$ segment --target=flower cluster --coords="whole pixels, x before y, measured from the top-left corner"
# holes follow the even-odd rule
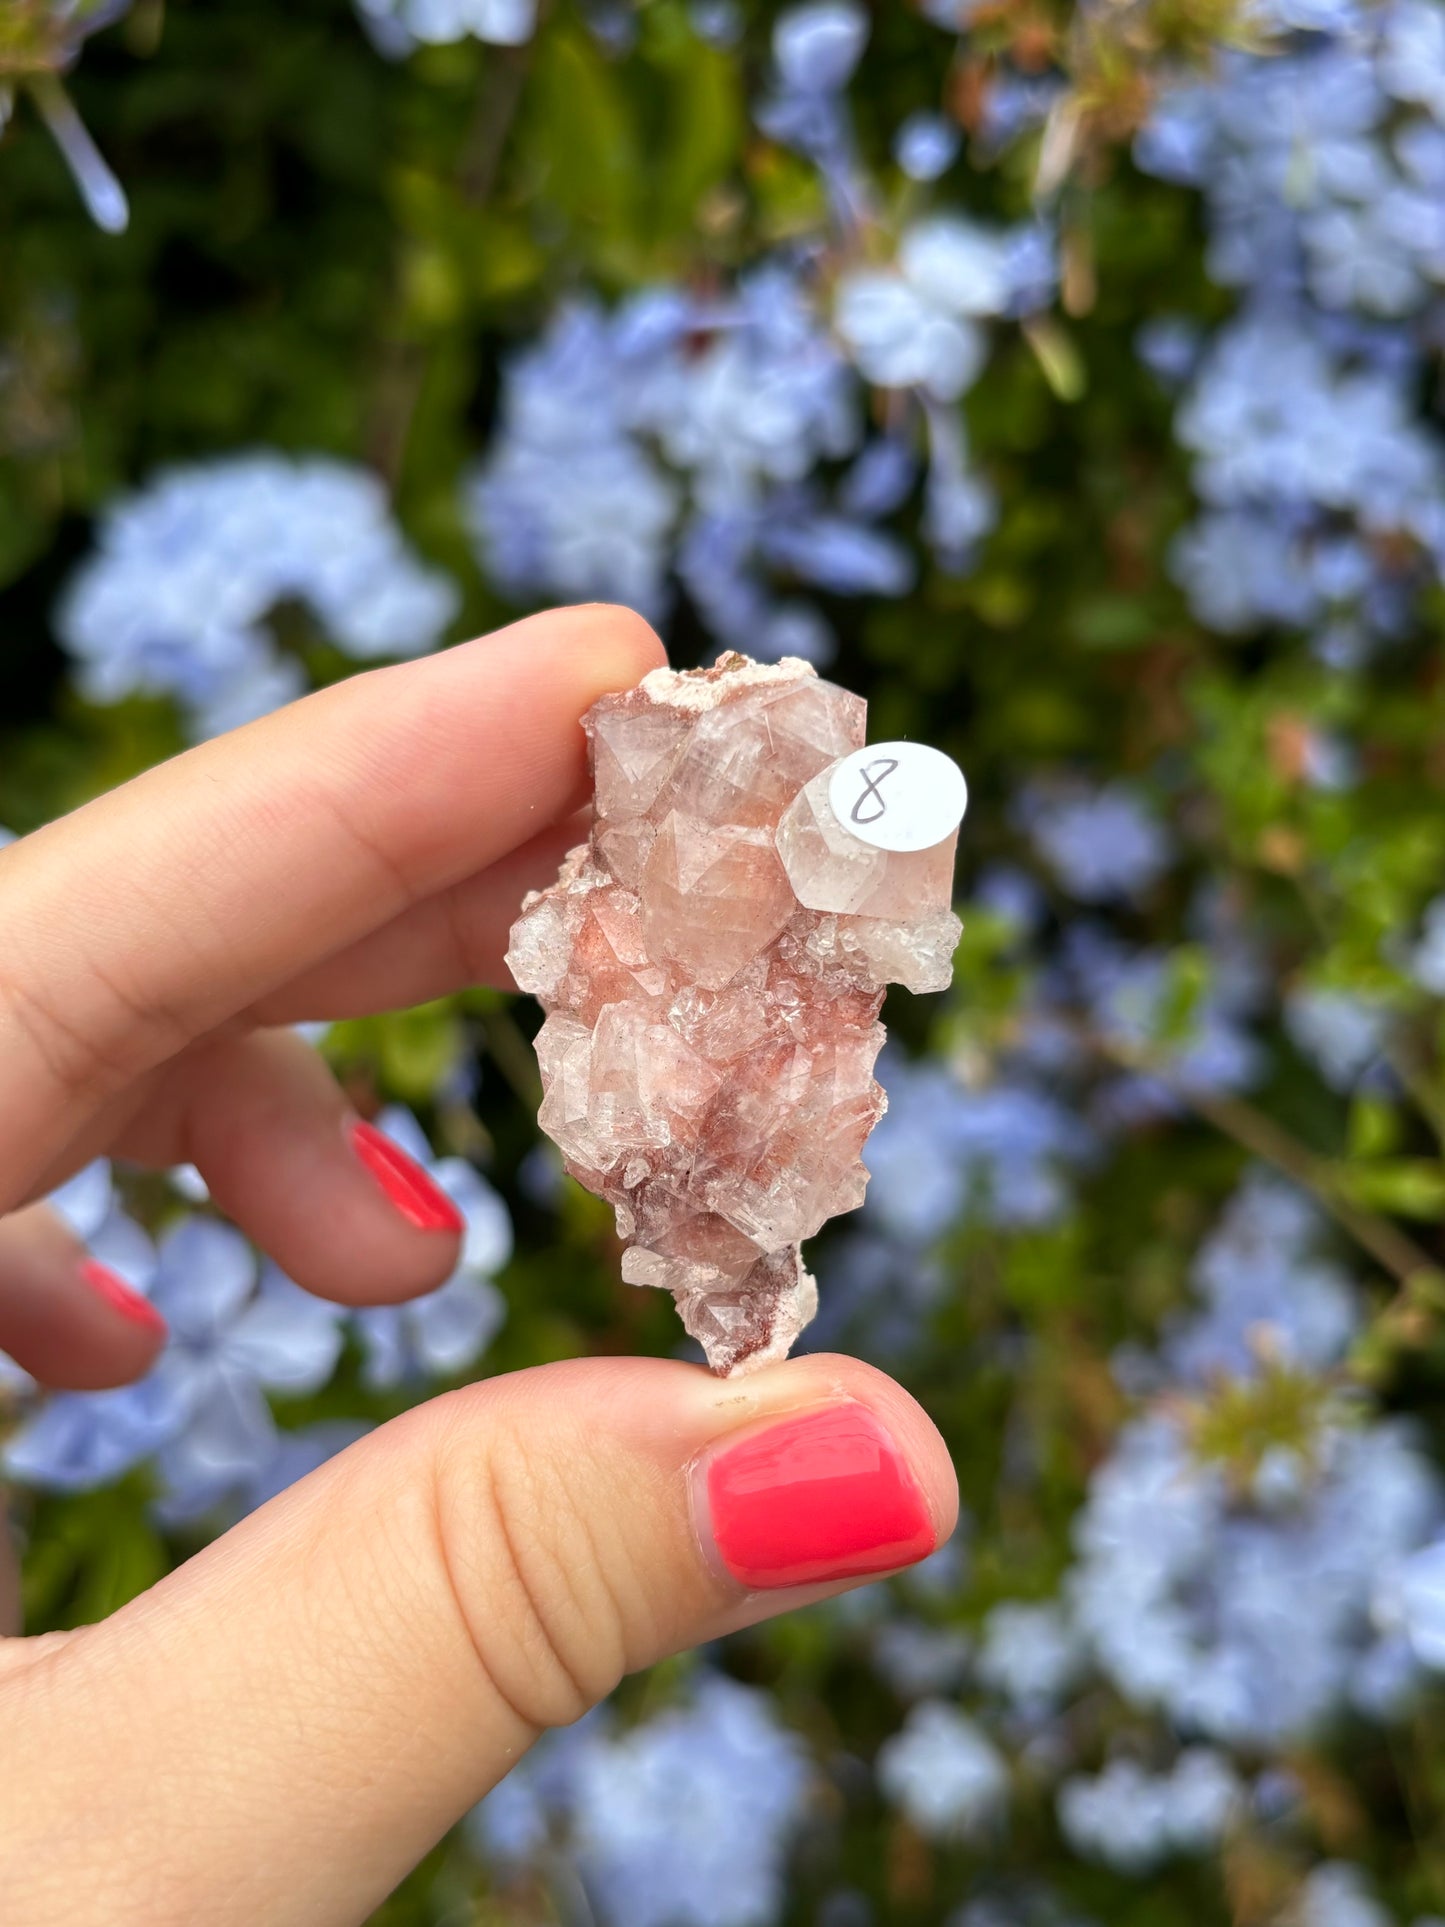
[[[987,488],[971,468],[954,402],[980,377],[989,351],[985,323],[1047,301],[1052,267],[1036,229],[995,233],[949,215],[906,226],[889,265],[846,267],[793,250],[758,264],[729,294],[699,297],[680,289],[649,290],[610,312],[578,304],[561,311],[542,340],[516,357],[506,373],[499,436],[469,485],[468,512],[485,568],[519,600],[612,596],[660,619],[680,586],[719,643],[766,659],[788,653],[826,662],[835,648],[824,615],[809,595],[900,597],[915,581],[914,556],[887,524],[922,479],[924,534],[947,567],[962,568],[992,519]],[[811,35],[847,24],[849,37],[820,62],[804,63],[791,44],[796,16],[785,16],[775,39],[780,70],[814,74],[813,92],[764,117],[765,126],[830,153],[851,153],[836,89],[846,75],[842,53],[862,45],[863,19],[845,7],[803,9]],[[884,435],[866,434],[868,387],[904,402]],[[847,176],[850,206],[863,192],[850,161]],[[854,243],[850,226],[834,242],[846,258]]]
[[[1204,191],[1210,220],[1209,271],[1242,296],[1238,312],[1200,352],[1180,408],[1176,432],[1193,459],[1203,512],[1177,543],[1176,570],[1201,620],[1233,633],[1268,624],[1314,629],[1317,647],[1347,661],[1402,632],[1419,594],[1445,570],[1445,447],[1418,419],[1415,396],[1433,340],[1431,306],[1445,280],[1445,19],[1433,0],[1392,0],[1392,5],[1330,9],[1279,53],[1226,55],[1212,78],[1188,80],[1166,93],[1136,145],[1145,169]]]
[[[299,460],[263,451],[170,470],[108,512],[98,531],[98,549],[73,579],[56,618],[61,639],[77,664],[79,686],[92,701],[110,703],[134,694],[171,697],[181,706],[192,735],[200,738],[239,725],[301,694],[308,684],[303,661],[282,649],[270,619],[289,605],[299,605],[323,637],[355,661],[414,656],[437,648],[459,605],[450,581],[419,563],[391,518],[382,484],[363,470],[320,458]]]
[[[1323,1391],[1282,1403],[1297,1419],[1294,1442],[1270,1435],[1244,1488],[1210,1447],[1210,1413],[1253,1392],[1268,1434],[1283,1431],[1265,1403],[1288,1373],[1296,1393],[1336,1363],[1358,1326],[1359,1306],[1343,1274],[1318,1252],[1320,1224],[1302,1197],[1277,1180],[1252,1176],[1198,1252],[1194,1308],[1169,1322],[1152,1357],[1120,1356],[1119,1375],[1148,1398],[1094,1475],[1075,1528],[1076,1559],[1053,1601],[999,1603],[986,1616],[976,1657],[960,1653],[950,1685],[964,1679],[965,1704],[934,1698],[917,1705],[875,1763],[880,1791],[926,1836],[980,1840],[1004,1827],[1013,1791],[1012,1755],[1055,1783],[1059,1824],[1075,1852],[1134,1878],[1177,1856],[1207,1854],[1277,1798],[1263,1779],[1252,1789],[1220,1745],[1186,1744],[1162,1771],[1122,1752],[1095,1771],[1083,1770],[1068,1712],[1091,1676],[1107,1680],[1133,1715],[1163,1712],[1166,1732],[1206,1736],[1255,1760],[1307,1737],[1346,1705],[1368,1718],[1389,1718],[1418,1687],[1423,1668],[1445,1664],[1445,1487],[1408,1432],[1389,1420],[1362,1426]],[[899,1654],[913,1667],[947,1636],[898,1617],[874,1632],[879,1671],[908,1698]],[[1298,1896],[1302,1919],[1332,1920],[1333,1895],[1374,1909],[1355,1870],[1330,1864],[1314,1871]]]
[[[808,1801],[811,1776],[800,1741],[780,1725],[765,1696],[705,1672],[694,1679],[687,1702],[623,1732],[602,1714],[548,1737],[474,1812],[468,1825],[481,1852],[500,1865],[540,1864],[549,1852],[568,1851],[593,1906],[608,1927],[765,1927],[778,1917],[783,1900],[783,1859]]]
[[[1077,1776],[1063,1783],[1058,1800],[1060,1822],[1076,1850],[1128,1874],[1142,1874],[1173,1854],[1200,1854],[1217,1847],[1242,1796],[1239,1781],[1224,1756],[1206,1746],[1184,1748],[1167,1774],[1152,1774],[1128,1758],[1113,1761],[1097,1777]]]
[[[470,36],[493,45],[513,47],[525,44],[535,32],[537,13],[536,0],[355,0],[361,21],[380,51],[392,58],[403,58],[418,45],[449,45]]]
[[[379,1115],[378,1125],[423,1165],[462,1213],[466,1227],[457,1270],[439,1289],[405,1306],[348,1310],[305,1293],[256,1253],[236,1229],[191,1207],[206,1196],[197,1174],[185,1168],[171,1175],[179,1212],[154,1242],[123,1206],[111,1168],[104,1160],[86,1167],[49,1201],[92,1252],[163,1312],[170,1332],[167,1345],[145,1378],[116,1390],[54,1394],[24,1420],[5,1446],[4,1467],[17,1481],[71,1492],[109,1483],[149,1459],[159,1480],[158,1517],[174,1523],[217,1510],[244,1511],[309,1470],[366,1428],[328,1424],[285,1432],[277,1428],[267,1395],[297,1398],[330,1382],[349,1336],[360,1346],[363,1380],[378,1389],[455,1375],[476,1362],[505,1318],[505,1304],[491,1278],[511,1256],[511,1224],[501,1199],[465,1159],[435,1158],[413,1117],[397,1106]]]

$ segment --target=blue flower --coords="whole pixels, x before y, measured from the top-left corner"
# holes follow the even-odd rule
[[[137,1384],[97,1393],[60,1393],[51,1395],[6,1443],[3,1462],[8,1475],[19,1483],[64,1492],[82,1491],[109,1484],[139,1464],[173,1433],[176,1418],[163,1391],[149,1378]]]
[[[1351,1090],[1372,1067],[1378,1064],[1388,1034],[1391,1012],[1377,1000],[1352,992],[1305,985],[1292,988],[1284,1002],[1285,1027],[1296,1046],[1315,1063],[1326,1082],[1340,1090]]]
[[[364,23],[373,34],[383,52],[398,58],[417,44],[451,44],[469,36],[493,44],[519,47],[531,39],[536,27],[537,0],[355,0]]]
[[[540,341],[512,360],[505,372],[500,426],[492,453],[467,484],[466,509],[486,567],[502,589],[522,600],[551,596],[609,598],[655,614],[662,606],[668,537],[680,506],[677,488],[630,433],[638,381],[633,355],[645,352],[648,337],[636,324],[662,321],[667,341],[679,326],[676,312],[649,307],[612,323],[596,309],[578,304],[563,308]],[[625,336],[629,326],[643,347],[635,351]]]
[[[978,318],[1005,313],[1011,300],[1012,280],[1006,243],[997,235],[959,216],[939,215],[914,225],[900,241],[895,269],[854,268],[839,278],[834,320],[859,369],[870,382],[884,388],[919,388],[940,401],[954,401],[973,383],[982,368],[986,349]]]
[[[145,1289],[169,1326],[168,1344],[145,1379],[110,1392],[59,1394],[48,1399],[12,1439],[6,1461],[16,1478],[69,1491],[107,1483],[155,1453],[164,1491],[161,1510],[166,1518],[190,1517],[261,1473],[276,1450],[276,1435],[264,1391],[314,1391],[329,1379],[341,1350],[341,1309],[306,1295],[269,1264],[259,1275],[255,1254],[238,1231],[206,1218],[186,1217],[163,1236],[145,1275],[141,1268],[151,1249],[136,1228],[117,1232],[112,1210],[90,1235],[92,1250],[127,1270],[128,1281]],[[61,1208],[77,1223],[93,1220],[102,1189],[94,1168],[61,1193]]]
[[[251,717],[300,693],[300,666],[280,656],[265,624],[279,603],[303,602],[332,643],[360,661],[414,655],[436,648],[458,605],[451,581],[417,561],[390,517],[382,484],[373,475],[329,460],[257,452],[166,471],[136,495],[113,506],[101,521],[97,550],[72,580],[56,617],[62,642],[77,662],[79,687],[90,700],[108,704],[134,694],[170,696],[180,703],[197,737]]]
[[[930,458],[925,490],[923,532],[943,569],[960,574],[970,565],[979,542],[995,519],[995,502],[991,490],[969,467],[966,437],[959,412],[925,396],[922,401],[929,432]]]
[[[1263,1052],[1244,1026],[1258,992],[1252,974],[1220,968],[1184,1011],[1174,1012],[1172,995],[1175,980],[1167,952],[1131,950],[1099,926],[1080,924],[1067,931],[1056,975],[1057,985],[1084,1005],[1092,1034],[1118,1054],[1144,1057],[1149,1068],[1116,1081],[1101,1098],[1104,1116],[1118,1125],[1151,1121],[1179,1109],[1177,1092],[1230,1090],[1249,1086],[1263,1071]],[[1040,1015],[1047,1030],[1053,1012],[1045,1001]]]
[[[1084,1657],[1079,1635],[1059,1603],[1006,1601],[992,1608],[985,1621],[977,1669],[979,1680],[1027,1716],[1051,1711],[1078,1678]]]
[[[963,33],[973,23],[975,15],[982,11],[990,4],[990,0],[924,0],[922,11],[926,18],[936,25],[949,31]]]
[[[604,1916],[618,1927],[764,1927],[778,1916],[783,1900],[783,1855],[806,1805],[810,1776],[800,1741],[780,1725],[765,1696],[718,1676],[703,1676],[686,1707],[662,1714],[638,1729],[590,1748],[578,1768],[574,1822],[578,1868]]]
[[[845,88],[861,57],[870,28],[866,11],[852,0],[809,0],[808,4],[793,7],[779,16],[773,31],[773,54],[781,81],[788,88],[801,93],[830,94]]]
[[[1156,1413],[1125,1426],[1108,1461],[1097,1471],[1074,1531],[1080,1557],[1068,1587],[1078,1621],[1104,1670],[1133,1704],[1162,1706],[1176,1722],[1232,1744],[1269,1745],[1301,1736],[1351,1700],[1379,1642],[1370,1611],[1376,1579],[1438,1531],[1443,1499],[1438,1479],[1405,1430],[1386,1421],[1361,1430],[1327,1427],[1316,1442],[1318,1469],[1283,1507],[1259,1506],[1232,1491],[1220,1468],[1195,1461],[1179,1423]]]
[[[846,516],[874,520],[892,513],[906,500],[917,478],[918,462],[912,449],[903,441],[893,436],[883,436],[867,443],[843,479],[838,492],[838,506]]]
[[[1318,613],[1323,599],[1308,566],[1308,555],[1298,519],[1253,512],[1208,512],[1198,517],[1176,540],[1169,555],[1172,572],[1186,592],[1196,616],[1209,627],[1226,634],[1242,633],[1265,624],[1302,626]]]
[[[821,660],[831,649],[819,617],[779,606],[757,572],[771,562],[842,593],[898,591],[910,564],[897,543],[848,516],[831,515],[802,483],[819,461],[852,453],[860,432],[856,379],[819,321],[795,271],[771,265],[742,282],[731,299],[702,307],[661,291],[633,300],[610,316],[583,306],[565,310],[545,338],[507,370],[499,435],[490,456],[468,484],[468,514],[486,565],[504,589],[522,599],[564,595],[609,596],[655,615],[664,607],[675,543],[677,570],[719,639],[757,655],[780,654],[799,621],[810,622],[815,639],[808,653]]]
[[[1408,527],[1417,502],[1435,499],[1445,472],[1440,456],[1416,422],[1403,381],[1382,371],[1345,368],[1332,356],[1319,335],[1279,314],[1262,314],[1231,325],[1216,342],[1177,418],[1179,440],[1197,456],[1196,474],[1202,493],[1219,504],[1292,500],[1355,513],[1371,528]]]
[[[1307,215],[1301,226],[1308,253],[1308,280],[1311,292],[1322,307],[1354,308],[1389,317],[1405,316],[1422,304],[1428,289],[1417,256],[1430,254],[1429,237],[1440,233],[1440,212],[1430,198],[1399,186],[1388,187],[1363,207],[1335,203]]]
[[[1214,96],[1209,88],[1198,83],[1164,89],[1134,143],[1134,160],[1143,171],[1180,185],[1201,186],[1205,180],[1218,136]]]
[[[1064,888],[1081,902],[1096,902],[1138,896],[1166,870],[1172,852],[1167,834],[1136,793],[1119,783],[1093,789],[1081,784],[1033,785],[1023,793],[1016,807],[1018,818]]]
[[[1362,1870],[1344,1862],[1327,1862],[1314,1869],[1300,1887],[1296,1899],[1297,1916],[1301,1927],[1393,1927],[1392,1917],[1370,1892],[1367,1879]]]
[[[1226,1758],[1212,1748],[1186,1747],[1167,1774],[1152,1774],[1130,1759],[1115,1759],[1096,1777],[1075,1776],[1064,1782],[1058,1796],[1058,1812],[1065,1835],[1078,1852],[1127,1874],[1142,1874],[1175,1853],[1203,1854],[1217,1848],[1229,1824],[1243,1809],[1243,1788]]]
[[[940,1840],[975,1839],[988,1833],[1002,1817],[1008,1801],[1008,1767],[998,1750],[976,1722],[943,1701],[927,1700],[912,1709],[901,1731],[881,1746],[875,1773],[886,1800],[900,1808],[923,1835]]]
[[[822,171],[836,215],[847,227],[855,223],[868,198],[868,188],[858,163],[843,92],[861,56],[870,29],[867,13],[852,0],[810,0],[781,14],[774,25],[773,46],[776,86],[755,109],[758,125],[771,138],[805,153]]]
[[[767,561],[788,569],[805,581],[841,595],[869,594],[895,598],[908,593],[916,573],[911,555],[897,540],[844,517],[820,513],[762,528],[759,546]]]
[[[972,1205],[989,1221],[1006,1226],[1047,1223],[1061,1215],[1068,1203],[1067,1168],[1085,1155],[1087,1139],[1076,1121],[1052,1098],[1023,1086],[1002,1084],[966,1091],[943,1067],[930,1064],[912,1066],[896,1059],[884,1066],[882,1076],[890,1095],[889,1109],[869,1141],[867,1215],[893,1236],[915,1246],[932,1242]]]
[[[821,458],[840,458],[857,448],[861,427],[855,382],[796,274],[778,263],[758,269],[739,284],[736,301],[705,346],[654,357],[630,413],[631,423],[654,434],[671,463],[692,475],[696,500],[705,511],[721,511],[755,505],[770,484],[803,482]]]
[[[1169,389],[1176,389],[1187,380],[1196,366],[1202,342],[1202,331],[1197,323],[1188,317],[1165,314],[1142,324],[1135,337],[1135,348],[1141,362]]]
[[[872,1634],[871,1649],[874,1667],[895,1693],[906,1700],[939,1694],[958,1687],[966,1673],[973,1644],[966,1635],[953,1628],[938,1627],[913,1618],[897,1618],[884,1621]]]
[[[1310,1370],[1325,1371],[1342,1357],[1358,1328],[1361,1307],[1346,1275],[1316,1254],[1321,1228],[1317,1212],[1303,1195],[1278,1179],[1257,1174],[1247,1179],[1196,1256],[1190,1275],[1202,1301],[1190,1314],[1167,1325],[1162,1354],[1176,1380],[1203,1386],[1221,1375],[1244,1379],[1258,1374],[1264,1357]]]
[[[343,1344],[343,1308],[306,1294],[268,1262],[258,1269],[255,1253],[238,1231],[211,1219],[187,1218],[162,1238],[152,1300],[167,1318],[171,1338],[150,1376],[173,1416],[171,1429],[156,1458],[162,1484],[161,1515],[170,1521],[195,1516],[264,1474],[278,1450],[278,1436],[265,1395],[267,1391],[300,1394],[317,1390],[331,1378]]]
[[[974,146],[981,160],[994,160],[1025,134],[1044,124],[1066,87],[1060,75],[1050,74],[1022,74],[1001,66],[991,77],[983,93]]]
[[[541,1860],[547,1848],[567,1852],[600,1918],[611,1927],[771,1927],[783,1903],[783,1857],[807,1802],[811,1777],[801,1742],[780,1724],[766,1696],[713,1673],[700,1674],[686,1703],[619,1734],[602,1709],[574,1728],[549,1735],[471,1815],[468,1829],[484,1853],[511,1864]]]
[[[1433,900],[1425,909],[1421,936],[1411,955],[1410,970],[1416,982],[1433,995],[1445,997],[1445,895]]]
[[[961,135],[957,124],[936,113],[920,112],[912,115],[901,125],[895,138],[894,150],[899,166],[911,179],[921,182],[938,180],[952,165],[961,149]]]
[[[738,0],[690,0],[688,15],[694,33],[707,44],[723,49],[735,47],[745,31],[745,20]]]
[[[1438,121],[1445,121],[1445,10],[1434,0],[1393,0],[1385,10],[1384,34],[1377,65],[1381,84],[1399,101],[1422,106]]]
[[[1388,1631],[1402,1633],[1419,1662],[1437,1671],[1445,1671],[1445,1540],[1437,1539],[1409,1554],[1383,1575],[1374,1602],[1375,1618]]]
[[[1267,31],[1296,31],[1336,35],[1349,33],[1360,21],[1360,8],[1356,0],[1251,0],[1247,11]]]

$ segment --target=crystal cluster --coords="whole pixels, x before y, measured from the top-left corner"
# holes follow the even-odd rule
[[[545,1095],[539,1118],[576,1178],[615,1207],[626,1281],[671,1289],[685,1324],[718,1372],[738,1371],[784,1356],[817,1305],[798,1247],[832,1215],[860,1205],[868,1177],[859,1153],[887,1102],[871,1072],[885,1033],[877,1017],[888,980],[922,991],[946,987],[961,926],[949,907],[957,828],[935,847],[899,855],[869,846],[839,822],[828,802],[832,767],[864,744],[866,704],[795,659],[764,666],[732,653],[705,671],[654,670],[635,690],[602,698],[585,717],[596,789],[591,841],[570,853],[555,884],[526,898],[507,956],[515,981],[548,1011],[536,1044]]]

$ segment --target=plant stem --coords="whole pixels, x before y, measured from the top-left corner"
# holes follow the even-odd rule
[[[1436,1273],[1440,1268],[1428,1253],[1391,1221],[1344,1198],[1329,1165],[1280,1125],[1247,1101],[1231,1094],[1204,1091],[1181,1082],[1149,1054],[1087,1033],[1086,1039],[1098,1053],[1127,1068],[1156,1078],[1205,1120],[1309,1191],[1332,1218],[1404,1288],[1421,1274]]]
[[[539,1108],[543,1095],[534,1053],[510,1013],[500,1007],[481,1012],[479,1018],[489,1055],[516,1096],[528,1109],[534,1111]]]
[[[1408,1285],[1419,1274],[1440,1269],[1426,1251],[1388,1219],[1344,1199],[1327,1164],[1253,1105],[1232,1095],[1183,1091],[1179,1094],[1209,1122],[1310,1191],[1332,1217],[1402,1285]]]
[[[528,67],[527,49],[497,49],[493,55],[456,165],[456,179],[467,202],[476,209],[485,205],[492,192],[513,121],[521,101]],[[375,398],[364,439],[368,459],[395,491],[403,465],[413,419],[425,387],[432,354],[428,345],[396,334],[383,344]]]

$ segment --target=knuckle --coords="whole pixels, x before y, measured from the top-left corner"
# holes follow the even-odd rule
[[[71,1101],[90,1099],[119,1088],[139,1065],[134,1011],[130,1028],[108,1020],[92,1006],[83,1019],[72,1011],[63,994],[53,989],[42,974],[28,974],[18,971],[0,976],[0,1008],[62,1096]],[[110,995],[103,993],[113,1010],[117,1007]]]
[[[497,1428],[479,1454],[472,1437],[465,1452],[444,1450],[437,1460],[435,1506],[443,1562],[454,1599],[483,1672],[518,1717],[532,1728],[569,1724],[610,1692],[626,1671],[629,1640],[617,1577],[618,1548],[598,1535],[594,1508],[579,1500],[576,1486],[549,1451],[539,1455],[530,1440]]]
[[[0,1037],[8,1036],[64,1100],[94,1101],[108,1096],[190,1039],[186,985],[153,968],[123,945],[105,946],[102,919],[92,926],[79,920],[64,895],[65,864],[54,866],[62,888],[54,888],[42,866],[38,887],[22,873],[11,890],[9,874],[0,874],[5,899],[0,914]]]
[[[490,903],[482,900],[464,884],[453,886],[441,894],[439,901],[453,968],[463,982],[487,981],[496,969],[495,936],[489,919]]]

